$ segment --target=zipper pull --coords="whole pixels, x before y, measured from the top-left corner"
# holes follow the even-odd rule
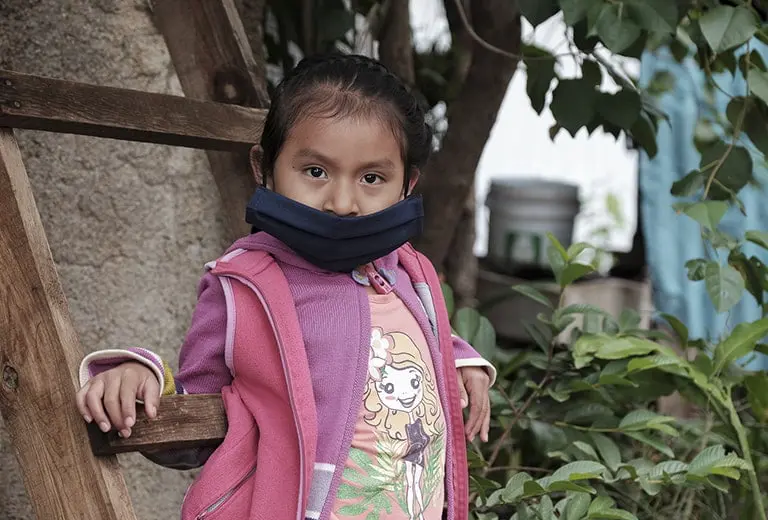
[[[371,262],[364,267],[365,273],[371,285],[378,294],[386,295],[392,292],[393,290],[392,286],[381,276]]]

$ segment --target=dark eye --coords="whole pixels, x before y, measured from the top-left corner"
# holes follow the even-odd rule
[[[363,181],[367,184],[375,184],[381,181],[381,177],[377,174],[373,173],[368,173],[363,176]]]
[[[394,385],[391,383],[387,383],[383,386],[383,390],[388,394],[392,394],[394,391]]]
[[[314,178],[318,179],[322,178],[326,176],[326,173],[322,168],[318,167],[310,167],[305,170],[305,171],[308,175]]]
[[[420,386],[420,379],[418,378],[413,378],[411,381],[411,385],[413,389],[418,389]]]

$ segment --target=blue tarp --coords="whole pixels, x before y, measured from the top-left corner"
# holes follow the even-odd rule
[[[661,97],[659,106],[670,117],[670,124],[660,123],[658,135],[658,155],[650,160],[645,153],[640,153],[639,176],[643,230],[646,241],[646,251],[653,291],[654,305],[658,311],[675,315],[687,325],[692,338],[703,338],[716,341],[739,323],[759,319],[762,314],[754,298],[747,293],[737,305],[725,314],[717,314],[706,292],[704,283],[687,280],[686,261],[695,258],[713,258],[711,248],[705,250],[698,223],[684,215],[677,215],[671,205],[681,200],[670,193],[671,184],[699,166],[700,156],[693,143],[694,130],[700,114],[716,110],[724,116],[730,97],[722,91],[706,92],[704,74],[692,59],[679,65],[666,49],[652,53],[646,53],[641,60],[641,82],[647,84],[657,71],[668,70],[675,78],[675,88]],[[746,187],[739,195],[746,209],[747,217],[733,207],[722,220],[720,229],[740,239],[746,230],[768,230],[768,169],[763,155],[753,149],[755,175],[762,187]],[[735,77],[728,72],[716,75],[717,84],[732,96],[745,95],[747,83],[737,69]],[[748,256],[755,255],[768,265],[768,252],[753,244],[743,247]],[[768,356],[748,357],[750,369],[768,369]],[[750,45],[768,59],[768,48],[757,41]]]

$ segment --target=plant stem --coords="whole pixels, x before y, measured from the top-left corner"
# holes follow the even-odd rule
[[[750,482],[754,506],[756,511],[757,518],[761,520],[767,520],[765,507],[763,506],[762,494],[759,481],[753,463],[749,442],[747,438],[745,429],[732,401],[728,400],[728,409],[732,425],[737,435],[742,453],[742,458],[746,461],[748,466],[747,470]]]

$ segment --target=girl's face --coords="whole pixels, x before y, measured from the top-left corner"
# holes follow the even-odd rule
[[[401,155],[400,144],[389,127],[377,118],[347,118],[304,118],[292,127],[275,164],[274,175],[269,178],[269,186],[280,194],[318,210],[332,213],[339,216],[361,216],[371,214],[387,208],[402,200],[405,169]],[[418,179],[418,171],[411,174],[411,189]]]
[[[416,408],[421,402],[423,397],[423,375],[418,369],[411,367],[400,369],[395,368],[390,365],[385,368],[381,381],[376,383],[376,389],[380,400],[386,407],[397,411],[410,412]]]

